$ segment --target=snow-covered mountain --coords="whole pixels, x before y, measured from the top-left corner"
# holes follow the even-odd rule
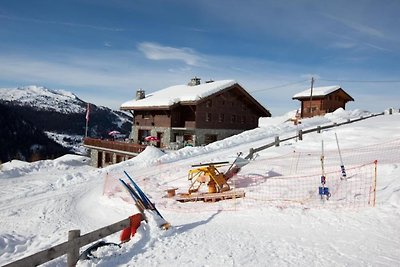
[[[27,86],[15,88],[0,88],[0,100],[10,102],[15,105],[24,106],[29,106],[39,110],[51,111],[65,114],[76,113],[84,113],[86,107],[85,102],[80,99],[74,94],[70,92],[63,90],[54,90],[41,86],[29,85],[31,86]]]
[[[0,103],[6,107],[9,112],[28,122],[47,135],[47,137],[67,148],[72,152],[81,154],[85,152],[81,148],[83,136],[85,132],[87,102],[83,101],[79,97],[72,93],[64,90],[54,90],[40,86],[31,85],[17,88],[0,88]],[[89,137],[105,137],[110,130],[117,130],[124,134],[128,135],[131,129],[131,120],[130,116],[122,112],[112,110],[106,107],[90,104]],[[9,129],[20,129],[13,126],[13,121],[8,120]],[[15,130],[16,135],[22,134],[19,130]],[[4,130],[0,135],[5,135]],[[0,138],[2,140],[7,140],[7,138]],[[47,144],[39,144],[45,147]],[[28,154],[25,158],[30,158]],[[12,151],[11,154],[17,153]],[[4,154],[1,150],[0,154]]]

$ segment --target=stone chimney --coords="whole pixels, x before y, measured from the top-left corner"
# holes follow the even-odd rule
[[[189,86],[193,86],[200,85],[200,81],[201,79],[195,76],[196,77],[192,78],[188,84]]]
[[[140,88],[140,90],[139,88],[136,92],[136,100],[139,100],[145,98],[145,92],[144,90]]]

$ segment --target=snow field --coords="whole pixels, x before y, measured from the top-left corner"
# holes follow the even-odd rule
[[[191,164],[213,161],[233,160],[238,152],[246,153],[252,147],[257,147],[272,141],[276,135],[296,133],[297,127],[282,118],[273,118],[264,122],[261,128],[199,148],[189,148],[165,154],[155,149],[147,149],[139,156],[129,161],[101,169],[94,169],[88,166],[87,158],[76,156],[66,156],[55,160],[26,163],[15,161],[3,164],[0,173],[0,219],[0,266],[65,241],[69,230],[80,229],[83,234],[126,218],[136,212],[133,205],[120,199],[103,196],[105,176],[124,178],[123,170],[127,171],[156,204],[163,216],[173,225],[168,231],[160,230],[152,220],[142,224],[134,238],[120,249],[102,248],[97,253],[99,259],[79,262],[77,266],[173,266],[184,264],[195,266],[302,266],[309,265],[332,266],[400,266],[400,191],[399,146],[396,140],[400,140],[400,114],[377,117],[317,133],[305,135],[302,142],[291,141],[258,153],[257,157],[243,168],[239,175],[287,175],[299,172],[316,174],[320,163],[317,157],[321,149],[321,139],[324,139],[327,166],[334,166],[336,145],[334,133],[338,135],[341,148],[352,156],[343,158],[351,165],[368,162],[379,150],[373,148],[380,147],[383,151],[379,156],[385,159],[378,163],[377,207],[333,208],[321,206],[317,208],[299,204],[271,205],[267,202],[249,207],[243,204],[247,200],[232,200],[213,203],[180,203],[164,197],[166,188],[176,186],[183,191],[188,188],[187,173]],[[301,127],[309,127],[360,116],[365,112],[340,110],[322,117],[304,120]],[[314,157],[310,160],[304,159],[295,170],[293,152],[310,152]],[[45,266],[65,266],[66,256],[45,264]],[[118,242],[119,233],[104,239],[110,242]]]

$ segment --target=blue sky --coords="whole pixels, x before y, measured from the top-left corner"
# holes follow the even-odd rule
[[[0,0],[0,87],[14,87],[28,85],[41,85],[53,89],[63,89],[71,91],[84,100],[117,109],[121,103],[133,98],[138,88],[143,88],[147,93],[173,85],[187,83],[191,77],[198,76],[205,80],[235,79],[276,116],[299,107],[299,102],[291,99],[293,95],[310,87],[311,76],[316,79],[315,86],[340,85],[356,100],[346,108],[380,111],[390,107],[400,108],[400,0],[384,0],[320,1],[316,0],[244,1],[195,1],[173,0],[167,1],[75,0]]]

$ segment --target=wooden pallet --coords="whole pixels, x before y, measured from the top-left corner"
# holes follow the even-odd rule
[[[222,200],[238,198],[242,198],[246,196],[244,191],[226,191],[228,192],[216,193],[191,193],[193,194],[183,193],[177,194],[174,199],[180,202],[199,201],[210,202],[214,202]]]

